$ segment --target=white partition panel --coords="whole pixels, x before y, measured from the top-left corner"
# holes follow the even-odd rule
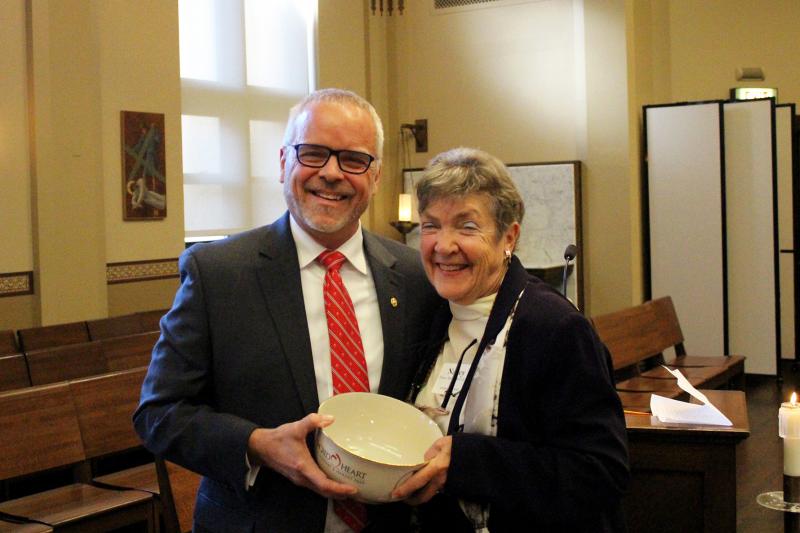
[[[728,102],[723,105],[724,115],[726,220],[727,243],[729,352],[746,356],[745,369],[747,373],[776,374],[776,355],[779,348],[776,341],[776,274],[775,270],[777,237],[774,212],[775,163],[773,146],[774,132],[774,103],[771,99]]]
[[[651,294],[653,298],[670,295],[674,301],[688,349],[693,354],[724,354],[724,309],[722,189],[722,142],[720,128],[721,105],[717,102],[711,103],[645,107],[647,145],[647,184],[649,219],[650,267]]]
[[[793,174],[792,123],[795,112],[795,105],[777,105],[776,110],[776,144],[778,177],[777,181],[778,193],[778,228],[780,253],[780,272],[779,279],[781,338],[781,356],[785,359],[793,359],[795,355],[795,333],[794,282],[794,262],[793,201],[793,188],[792,184]]]

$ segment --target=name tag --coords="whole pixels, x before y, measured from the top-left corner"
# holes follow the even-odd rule
[[[434,385],[433,392],[434,394],[443,396],[447,391],[453,379],[457,363],[444,363]],[[457,396],[462,387],[470,366],[462,363],[452,393],[453,397]]]

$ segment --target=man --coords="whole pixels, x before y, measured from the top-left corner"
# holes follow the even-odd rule
[[[180,256],[181,285],[172,308],[165,316],[133,423],[149,450],[204,475],[197,498],[194,525],[196,531],[334,532],[360,529],[341,513],[356,489],[328,479],[315,464],[310,450],[315,430],[332,423],[316,413],[319,403],[341,389],[344,371],[328,324],[326,280],[330,273],[317,259],[322,251],[337,250],[345,256],[339,273],[352,304],[363,349],[364,387],[375,392],[403,398],[418,364],[417,356],[437,297],[427,283],[416,251],[361,230],[359,221],[378,185],[383,138],[381,121],[370,104],[350,91],[328,89],[312,93],[292,110],[280,154],[282,181],[289,212],[272,224],[207,245],[195,245]],[[374,527],[401,506],[372,506],[366,522]],[[393,516],[387,523],[400,524],[403,519]]]

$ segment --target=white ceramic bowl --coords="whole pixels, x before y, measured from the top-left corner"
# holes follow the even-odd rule
[[[434,441],[443,436],[441,430],[427,415],[411,405],[390,397],[372,393],[356,392],[336,395],[321,403],[318,413],[333,415],[336,420],[329,426],[316,432],[316,459],[320,467],[331,479],[358,487],[357,499],[370,503],[392,502],[391,491],[425,464],[424,455]]]

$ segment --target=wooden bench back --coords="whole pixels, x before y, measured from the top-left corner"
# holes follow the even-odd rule
[[[90,340],[87,327],[85,321],[68,323],[48,326],[44,326],[22,329],[18,331],[19,340],[22,350],[25,352],[63,345],[87,342]]]
[[[71,344],[28,352],[26,355],[32,385],[38,385],[102,374],[108,371],[106,362],[99,341]]]
[[[593,317],[591,321],[598,335],[610,351],[615,371],[625,368],[634,367],[640,362],[660,353],[663,349],[659,331],[656,324],[652,307],[644,304]]]
[[[31,383],[25,358],[23,354],[13,354],[11,355],[0,356],[0,391],[12,390],[24,387],[29,387]]]
[[[141,331],[147,332],[152,331],[160,331],[160,320],[166,313],[169,309],[159,309],[150,311],[138,312],[137,315],[139,318]]]
[[[21,351],[18,346],[15,332],[12,330],[5,330],[0,332],[0,355],[4,355],[18,353]]]
[[[670,296],[666,296],[645,303],[653,309],[654,318],[657,322],[659,331],[661,336],[662,351],[669,347],[674,347],[677,355],[685,355],[685,351],[683,343],[684,339],[673,302]]]
[[[71,465],[85,460],[77,415],[67,382],[40,387],[30,387],[0,394],[0,468],[0,481],[57,467]]]
[[[87,458],[99,457],[139,447],[142,443],[134,430],[131,417],[138,404],[141,388],[146,372],[146,367],[111,373],[70,381],[69,386],[77,414],[83,445]]]
[[[126,315],[93,320],[87,321],[87,327],[90,340],[101,340],[110,338],[137,334],[143,332],[140,319],[136,313]]]
[[[108,369],[111,372],[130,369],[149,365],[153,348],[160,335],[158,331],[152,331],[129,336],[111,338],[100,341],[102,349]]]

